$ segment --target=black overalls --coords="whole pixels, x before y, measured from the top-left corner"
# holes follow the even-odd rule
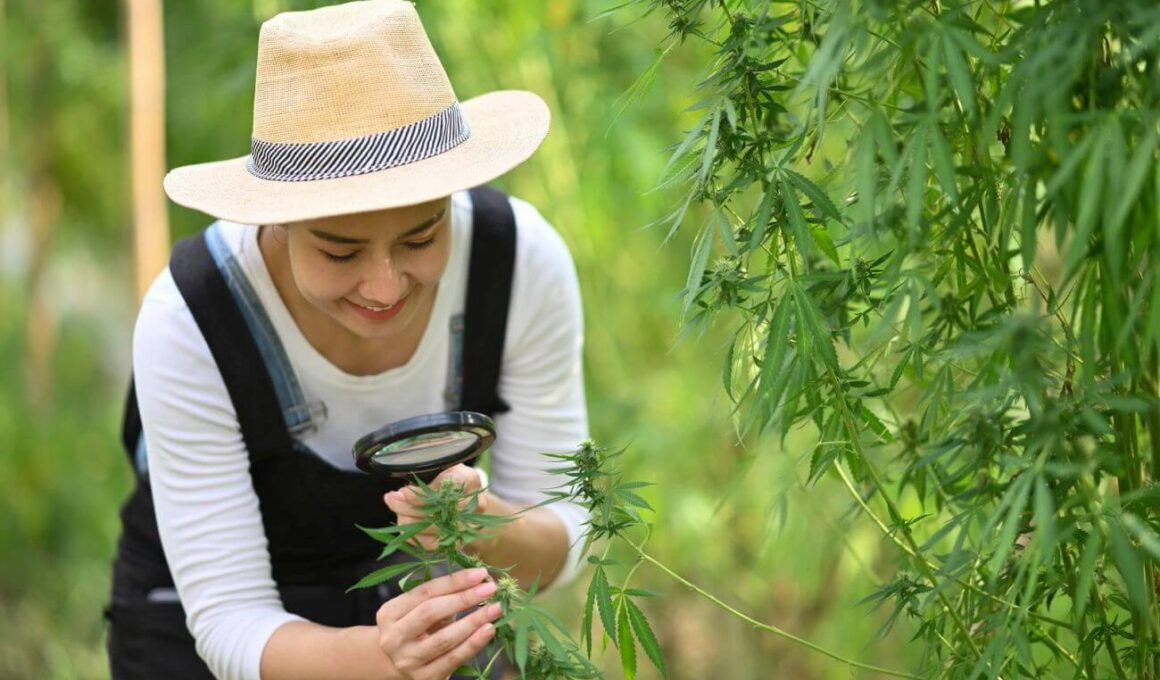
[[[171,273],[211,351],[234,405],[249,457],[252,482],[259,501],[275,581],[287,611],[327,626],[375,625],[375,614],[382,602],[398,593],[397,586],[343,592],[373,568],[381,547],[355,526],[386,526],[396,520],[383,501],[383,494],[405,483],[335,468],[311,452],[293,436],[309,425],[310,409],[286,401],[297,382],[285,376],[284,352],[269,326],[256,321],[238,290],[240,276],[222,261],[209,231],[175,244],[170,263]],[[200,680],[213,677],[197,653],[160,543],[148,475],[142,466],[144,451],[135,394],[130,387],[122,441],[139,472],[136,487],[121,511],[123,528],[114,562],[108,649],[113,680]],[[496,393],[500,370],[515,254],[515,221],[506,195],[482,186],[471,191],[474,221],[461,352],[462,380],[459,391],[459,407],[492,415],[507,409]]]

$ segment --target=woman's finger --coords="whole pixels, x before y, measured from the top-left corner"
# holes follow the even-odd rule
[[[400,637],[404,640],[415,640],[438,621],[476,607],[494,594],[496,587],[495,582],[487,581],[470,588],[446,594],[430,597],[421,601],[396,620],[394,627]]]
[[[455,649],[482,627],[490,624],[500,617],[503,608],[497,603],[493,603],[453,622],[417,641],[408,646],[404,652],[406,656],[422,660],[426,664],[434,663],[441,657]]]
[[[451,675],[458,668],[466,664],[487,645],[490,640],[494,637],[495,629],[492,623],[485,623],[474,631],[471,635],[452,650],[434,660],[424,669],[424,673],[434,678],[445,678]]]
[[[377,617],[381,627],[395,623],[425,601],[450,594],[469,592],[484,582],[488,575],[486,568],[476,568],[458,571],[432,579],[389,600],[380,607]],[[452,611],[444,616],[451,616],[456,611]]]

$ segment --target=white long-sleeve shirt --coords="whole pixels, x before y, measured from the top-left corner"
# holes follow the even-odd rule
[[[249,462],[234,408],[208,346],[167,269],[158,277],[144,299],[134,332],[133,365],[156,513],[164,550],[199,653],[218,678],[258,680],[262,650],[276,628],[297,617],[284,611],[274,582],[257,498],[249,475]],[[555,463],[541,454],[571,450],[588,436],[581,367],[582,319],[578,282],[569,253],[561,238],[531,204],[512,198],[517,227],[517,253],[498,393],[512,408],[496,417],[497,439],[491,450],[490,491],[515,504],[533,504],[564,480],[545,471]],[[470,195],[461,192],[453,197],[451,215],[452,244],[447,268],[439,284],[429,323],[415,353],[405,365],[372,376],[346,374],[317,352],[298,329],[276,290],[257,244],[257,227],[223,223],[219,226],[282,341],[307,402],[325,403],[327,418],[302,441],[331,465],[354,470],[351,448],[357,438],[392,421],[456,407],[444,398],[449,369],[451,319],[464,311],[472,224]],[[572,548],[555,585],[573,577],[582,556],[580,536],[587,512],[577,505],[555,503],[548,506],[564,522]]]

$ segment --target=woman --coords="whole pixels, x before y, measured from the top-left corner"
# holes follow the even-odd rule
[[[181,243],[143,302],[134,336],[134,386],[126,416],[125,443],[139,470],[139,485],[122,512],[124,528],[114,569],[109,648],[114,678],[444,678],[485,647],[500,611],[486,602],[494,589],[482,569],[455,572],[402,595],[396,587],[345,594],[344,590],[373,568],[378,547],[354,527],[420,520],[415,489],[355,471],[350,451],[356,439],[388,422],[425,413],[463,408],[494,414],[497,428],[490,481],[478,511],[508,516],[537,503],[564,480],[550,474],[542,452],[568,450],[588,435],[580,368],[581,314],[575,271],[561,239],[532,206],[479,186],[526,160],[546,135],[549,115],[540,98],[525,92],[495,92],[459,103],[410,2],[376,0],[279,15],[263,25],[259,41],[252,148],[248,157],[180,168],[167,175],[165,188],[172,200],[220,219],[202,234]],[[528,510],[475,550],[486,563],[509,566],[524,584],[565,582],[577,566],[583,509],[556,503]],[[485,487],[481,472],[460,464],[439,474],[473,491]]]

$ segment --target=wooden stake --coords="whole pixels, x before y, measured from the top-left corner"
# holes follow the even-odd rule
[[[166,164],[164,128],[165,115],[164,102],[165,84],[164,33],[162,0],[124,0],[127,12],[128,36],[128,59],[130,75],[130,142],[136,286],[137,301],[142,298],[155,277],[166,266],[169,248],[169,234],[166,199],[162,187]]]

